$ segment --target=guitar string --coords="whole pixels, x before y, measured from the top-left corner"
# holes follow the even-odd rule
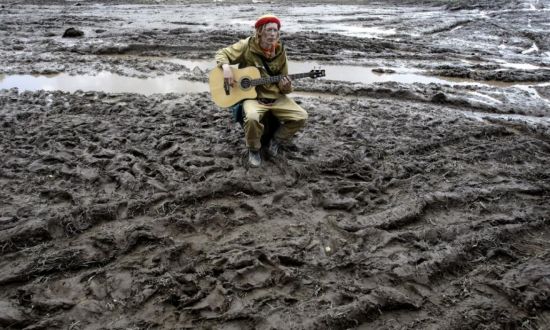
[[[281,80],[284,76],[282,75],[277,75],[279,76],[265,77],[261,78],[252,80],[250,81],[251,85],[252,86],[256,86],[265,84],[270,83],[275,83]],[[286,75],[292,79],[297,78],[310,77],[314,78],[319,74],[309,73],[303,73],[299,74],[296,74]],[[319,75],[322,76],[322,74]]]

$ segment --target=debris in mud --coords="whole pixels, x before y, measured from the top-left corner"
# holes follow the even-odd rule
[[[372,72],[379,73],[395,73],[396,71],[392,69],[384,68],[376,68],[372,69]]]
[[[80,30],[73,28],[69,28],[65,30],[62,37],[65,38],[75,38],[84,36],[84,32]]]

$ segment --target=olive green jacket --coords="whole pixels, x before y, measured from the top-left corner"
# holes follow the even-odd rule
[[[217,51],[215,57],[217,64],[220,68],[224,64],[238,64],[238,68],[253,66],[258,68],[262,77],[270,76],[265,69],[261,58],[263,57],[265,61],[274,75],[288,75],[288,69],[286,52],[282,43],[277,43],[275,56],[271,59],[266,59],[262,51],[256,38],[253,36],[241,40],[230,46]],[[259,98],[277,98],[282,94],[290,93],[290,91],[283,92],[279,89],[277,84],[268,84],[255,87]]]

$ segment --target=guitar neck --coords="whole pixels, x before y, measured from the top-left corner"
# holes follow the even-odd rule
[[[291,80],[309,77],[312,75],[309,73],[298,73],[300,74],[281,75],[265,77],[258,79],[251,80],[251,85],[254,86],[277,83],[284,77],[289,77]]]

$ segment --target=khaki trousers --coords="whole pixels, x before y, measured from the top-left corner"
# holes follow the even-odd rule
[[[281,125],[275,133],[275,138],[279,141],[283,143],[287,142],[304,126],[308,116],[307,112],[286,95],[281,95],[272,105],[265,105],[260,103],[256,100],[245,100],[243,104],[244,114],[244,127],[246,144],[249,149],[258,150],[261,148],[261,137],[264,130],[264,126],[261,122],[264,115],[269,111],[281,122]]]

